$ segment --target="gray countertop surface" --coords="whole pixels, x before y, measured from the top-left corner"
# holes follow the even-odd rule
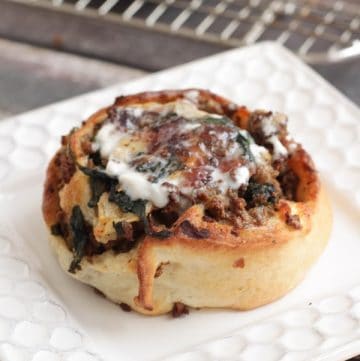
[[[54,102],[117,83],[127,81],[146,74],[147,72],[135,68],[50,50],[6,40],[0,38],[0,118],[4,118]],[[357,104],[360,105],[360,59],[346,63],[314,66],[314,69]]]
[[[146,74],[146,72],[133,68],[78,56],[5,40],[0,38],[0,118],[4,118],[61,100],[118,83],[124,82]]]

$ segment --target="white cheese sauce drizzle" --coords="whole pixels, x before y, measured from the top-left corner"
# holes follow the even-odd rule
[[[168,203],[171,190],[177,188],[184,194],[192,194],[193,188],[184,185],[181,170],[165,176],[155,182],[150,181],[152,173],[138,171],[135,167],[129,165],[139,152],[134,143],[132,136],[139,130],[132,124],[124,131],[119,129],[117,125],[111,122],[106,122],[96,134],[92,148],[100,151],[101,156],[108,160],[105,171],[109,175],[117,177],[121,187],[132,200],[141,199],[149,200],[157,207],[162,208]],[[250,176],[249,166],[244,164],[229,172],[223,172],[215,167],[207,166],[211,179],[208,185],[216,187],[224,194],[230,189],[237,189],[241,186],[248,183]],[[166,111],[165,115],[174,112],[183,117],[194,120],[182,124],[179,129],[181,133],[191,133],[203,125],[200,121],[195,120],[205,116],[218,117],[218,116],[198,110],[194,104],[186,99],[166,106]],[[255,162],[261,164],[270,158],[267,149],[254,143],[248,132],[244,130],[237,130],[250,141],[250,149],[255,158]],[[237,142],[233,142],[227,153],[228,158],[244,157],[244,151]],[[137,117],[143,115],[143,109],[131,108],[124,108],[132,115]],[[229,138],[229,134],[224,131],[216,135],[223,145]],[[211,153],[204,143],[199,143],[199,149],[209,156]],[[158,157],[155,159],[161,164],[166,164],[166,159]],[[157,103],[154,110],[149,107],[145,109],[160,111]],[[282,152],[280,147],[276,145],[276,152]],[[162,116],[165,109],[162,107]]]
[[[185,95],[186,98],[191,101],[195,104],[197,104],[200,94],[198,90],[190,90],[186,92]]]
[[[143,199],[150,200],[156,207],[164,207],[168,202],[168,190],[163,186],[164,180],[159,183],[152,183],[146,178],[145,174],[137,171],[133,168],[129,167],[126,163],[118,159],[110,158],[107,164],[106,171],[109,175],[116,176],[123,189],[130,198],[134,200],[139,199]]]
[[[274,113],[269,116],[265,116],[262,120],[261,126],[265,136],[268,142],[272,144],[273,148],[273,157],[275,160],[288,155],[288,152],[284,145],[281,142],[276,134],[278,129],[277,124],[286,122],[286,116],[280,113]]]
[[[220,170],[213,168],[212,176],[212,180],[214,183],[218,183],[218,186],[221,192],[224,193],[229,189],[238,189],[240,186],[248,183],[250,177],[250,173],[248,167],[244,166],[240,166],[235,170],[234,174],[226,173],[220,171]]]
[[[123,136],[123,132],[122,134],[113,123],[105,123],[100,129],[96,135],[94,146],[93,148],[100,150],[101,155],[105,158],[109,158]]]

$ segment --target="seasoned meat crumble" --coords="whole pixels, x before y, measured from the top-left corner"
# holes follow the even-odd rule
[[[115,105],[109,109],[107,118],[94,129],[93,139],[85,138],[82,147],[87,157],[87,165],[77,165],[67,150],[67,139],[63,141],[64,147],[55,160],[63,173],[63,184],[68,183],[77,169],[88,177],[91,193],[88,206],[98,213],[98,204],[104,195],[123,212],[134,214],[132,221],[123,221],[112,224],[117,237],[101,243],[94,235],[93,226],[84,220],[80,208],[74,210],[69,220],[63,219],[52,227],[53,234],[63,236],[72,247],[76,255],[69,271],[74,272],[78,269],[81,257],[101,253],[110,248],[117,252],[129,252],[146,234],[163,240],[170,236],[172,226],[183,212],[194,204],[201,204],[204,208],[204,220],[208,222],[214,221],[233,225],[233,234],[244,228],[263,225],[274,212],[280,199],[295,201],[299,177],[288,166],[291,148],[300,146],[292,141],[287,132],[287,119],[283,114],[259,111],[250,114],[246,129],[241,128],[225,114],[214,114],[200,110],[190,101],[183,100],[173,103],[160,104],[154,103],[146,107],[119,107]],[[183,233],[194,240],[209,237],[207,229],[198,229],[188,220],[179,225]],[[295,216],[290,216],[285,220],[289,226],[299,230],[300,225]],[[87,240],[81,238],[84,228],[90,235]]]

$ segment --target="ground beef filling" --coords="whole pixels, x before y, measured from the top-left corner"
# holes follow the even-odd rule
[[[288,166],[288,156],[283,154],[288,145],[286,123],[282,117],[273,117],[271,112],[255,112],[251,115],[247,132],[236,127],[229,118],[222,116],[192,119],[173,113],[166,114],[150,111],[138,113],[113,107],[109,112],[105,123],[114,124],[120,133],[129,128],[135,136],[148,144],[146,151],[141,151],[134,155],[130,162],[131,169],[143,174],[149,183],[156,184],[162,181],[161,185],[166,188],[168,196],[167,204],[162,207],[150,206],[147,199],[133,199],[122,189],[122,185],[117,177],[105,172],[108,161],[86,138],[84,148],[89,153],[87,166],[75,166],[75,161],[61,153],[56,163],[63,173],[63,183],[68,183],[77,167],[88,177],[92,195],[88,205],[96,210],[98,200],[105,191],[109,194],[109,201],[117,204],[122,211],[136,214],[140,220],[131,223],[123,221],[113,224],[117,237],[104,244],[98,243],[93,234],[92,225],[86,223],[79,207],[75,206],[68,223],[62,218],[52,226],[53,235],[62,235],[72,247],[75,259],[70,267],[71,272],[78,270],[81,257],[99,254],[111,248],[114,252],[128,252],[147,234],[161,239],[171,236],[171,227],[185,210],[195,204],[203,204],[205,212],[204,218],[205,222],[219,222],[233,225],[233,235],[243,228],[262,225],[273,214],[280,199],[296,200],[298,177]],[[181,225],[183,232],[194,239],[207,237],[205,229],[197,229],[190,222]],[[255,146],[262,146],[266,152],[272,154],[266,159],[255,158],[254,151]],[[298,230],[299,226],[296,217],[287,220],[287,224]],[[182,175],[180,186],[170,178],[177,172]],[[271,123],[265,125],[264,120],[271,119]],[[237,172],[241,167],[243,174]],[[86,237],[80,235],[86,233]],[[97,133],[101,126],[96,129]]]

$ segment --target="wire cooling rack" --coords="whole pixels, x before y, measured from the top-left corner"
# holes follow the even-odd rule
[[[106,21],[124,24],[149,31],[171,34],[173,38],[186,37],[202,42],[213,43],[227,47],[235,47],[250,44],[262,40],[275,40],[296,52],[307,62],[312,63],[341,61],[360,54],[360,0],[219,0],[10,0],[20,3],[94,18],[101,18]]]

